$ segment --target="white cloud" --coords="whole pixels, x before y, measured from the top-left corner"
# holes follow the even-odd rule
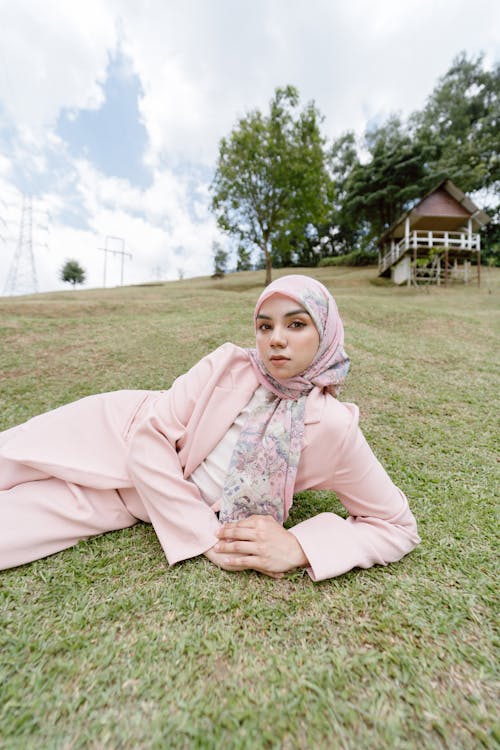
[[[446,72],[454,56],[464,49],[474,54],[484,49],[492,59],[499,54],[500,5],[493,0],[478,0],[471,14],[470,3],[463,0],[409,0],[403,3],[398,0],[352,0],[348,3],[333,3],[329,0],[272,0],[214,0],[193,0],[180,4],[151,0],[147,15],[134,3],[119,2],[126,49],[143,84],[142,115],[151,140],[151,162],[156,164],[159,157],[214,163],[218,141],[248,109],[266,107],[276,85],[297,84],[304,100],[314,99],[325,116],[325,131],[334,136],[351,127],[362,133],[368,118],[400,110],[405,114],[422,106],[439,76]]]
[[[105,177],[86,161],[77,162],[78,176],[78,188],[91,225],[97,233],[124,236],[128,225],[131,230],[129,243],[138,247],[144,246],[137,234],[137,227],[150,225],[154,230],[161,230],[164,246],[172,249],[185,248],[187,258],[198,254],[198,265],[200,261],[199,251],[205,254],[211,252],[211,241],[218,235],[214,220],[209,212],[205,200],[196,199],[199,189],[201,197],[206,195],[206,185],[190,171],[182,174],[176,174],[167,169],[154,171],[152,185],[144,191],[132,186],[127,180]]]
[[[0,155],[0,178],[6,179],[10,177],[11,171],[11,160],[1,154]]]
[[[102,103],[102,87],[109,55],[115,52],[120,39],[144,90],[140,108],[151,142],[151,160],[156,164],[159,155],[169,159],[213,162],[219,139],[248,108],[266,106],[276,85],[297,84],[305,100],[314,98],[327,119],[325,126],[333,134],[350,127],[362,128],[367,116],[399,109],[407,112],[422,105],[439,75],[445,72],[454,56],[463,48],[471,52],[487,51],[491,60],[499,53],[500,4],[492,0],[476,0],[473,13],[467,0],[351,0],[347,4],[322,0],[240,0],[185,0],[181,3],[152,0],[145,6],[132,0],[69,0],[62,4],[55,0],[21,0],[3,5],[0,32],[0,99],[15,121],[35,129],[54,122],[62,109],[96,108]]]
[[[127,181],[103,176],[86,161],[77,162],[79,192],[88,217],[90,233],[82,232],[81,237],[88,244],[84,247],[80,244],[89,268],[88,285],[100,285],[104,260],[103,253],[95,248],[105,246],[107,236],[124,238],[125,250],[133,255],[132,259],[125,259],[125,281],[147,281],[158,275],[165,279],[176,279],[181,268],[185,276],[209,274],[212,269],[211,247],[213,239],[219,236],[214,220],[206,208],[193,217],[189,209],[193,190],[192,177],[177,176],[166,170],[155,173],[153,184],[147,190],[141,190],[130,185]],[[121,256],[108,254],[108,284],[119,283]],[[109,249],[120,250],[120,244],[111,240],[106,244]]]
[[[62,3],[56,0],[17,0],[15,3],[2,2],[2,22],[0,26],[0,44],[3,73],[0,77],[0,99],[14,121],[36,131],[56,120],[62,108],[96,108],[101,104],[103,95],[101,85],[104,80],[109,51],[115,48],[117,37],[115,16],[106,3],[98,0],[86,0],[84,4],[76,0],[69,0]]]

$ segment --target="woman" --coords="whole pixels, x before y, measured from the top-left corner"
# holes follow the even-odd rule
[[[253,569],[275,578],[296,567],[306,567],[313,580],[326,579],[352,569],[397,561],[419,543],[415,522],[403,494],[392,482],[371,451],[359,429],[357,407],[339,402],[336,396],[350,365],[343,349],[343,328],[333,297],[319,281],[300,275],[289,275],[270,284],[261,295],[255,309],[256,350],[245,350],[227,342],[177,379],[168,391],[121,391],[89,397],[39,416],[0,435],[0,568],[13,567],[64,549],[89,536],[134,525],[138,520],[151,521],[170,564],[202,554],[218,566],[231,571]],[[350,515],[345,519],[333,513],[322,513],[287,530],[281,525],[292,504],[293,493],[308,489],[334,490]]]

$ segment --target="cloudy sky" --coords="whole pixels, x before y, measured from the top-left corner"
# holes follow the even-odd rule
[[[64,288],[58,273],[65,259],[76,258],[87,271],[87,287],[103,286],[105,256],[107,286],[119,285],[123,258],[124,283],[206,274],[212,271],[212,242],[220,237],[209,209],[209,187],[221,137],[227,134],[239,117],[252,108],[266,109],[275,87],[289,83],[298,86],[303,104],[313,99],[325,118],[324,132],[330,139],[351,128],[362,134],[366,126],[397,110],[404,115],[420,107],[460,50],[472,55],[484,52],[487,66],[500,59],[500,3],[496,0],[375,0],[84,0],[0,0],[0,295],[5,291],[22,224],[25,239],[29,237],[29,216],[32,220],[33,249],[40,291]],[[20,267],[15,291],[27,291],[31,276]]]

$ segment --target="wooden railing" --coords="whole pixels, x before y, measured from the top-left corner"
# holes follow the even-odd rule
[[[442,232],[422,231],[414,230],[408,235],[402,238],[399,242],[395,243],[389,251],[382,256],[379,263],[379,273],[382,273],[395,263],[408,251],[414,249],[448,249],[472,251],[480,252],[480,234],[469,234],[465,232]]]

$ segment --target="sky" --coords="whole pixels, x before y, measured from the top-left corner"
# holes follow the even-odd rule
[[[127,284],[211,274],[213,270],[213,242],[218,241],[230,250],[228,239],[219,232],[210,210],[210,185],[221,140],[244,114],[256,108],[266,112],[276,86],[297,85],[303,105],[313,100],[324,117],[323,134],[330,140],[351,129],[361,137],[368,124],[380,122],[396,111],[404,117],[423,106],[437,82],[462,50],[472,57],[484,52],[487,67],[500,59],[500,3],[495,0],[376,0],[85,0],[0,0],[0,294],[35,291],[28,250],[31,237],[38,292],[63,289],[59,271],[67,259],[76,259],[86,271],[86,288],[115,285]],[[12,274],[20,237],[24,250],[14,284]]]

